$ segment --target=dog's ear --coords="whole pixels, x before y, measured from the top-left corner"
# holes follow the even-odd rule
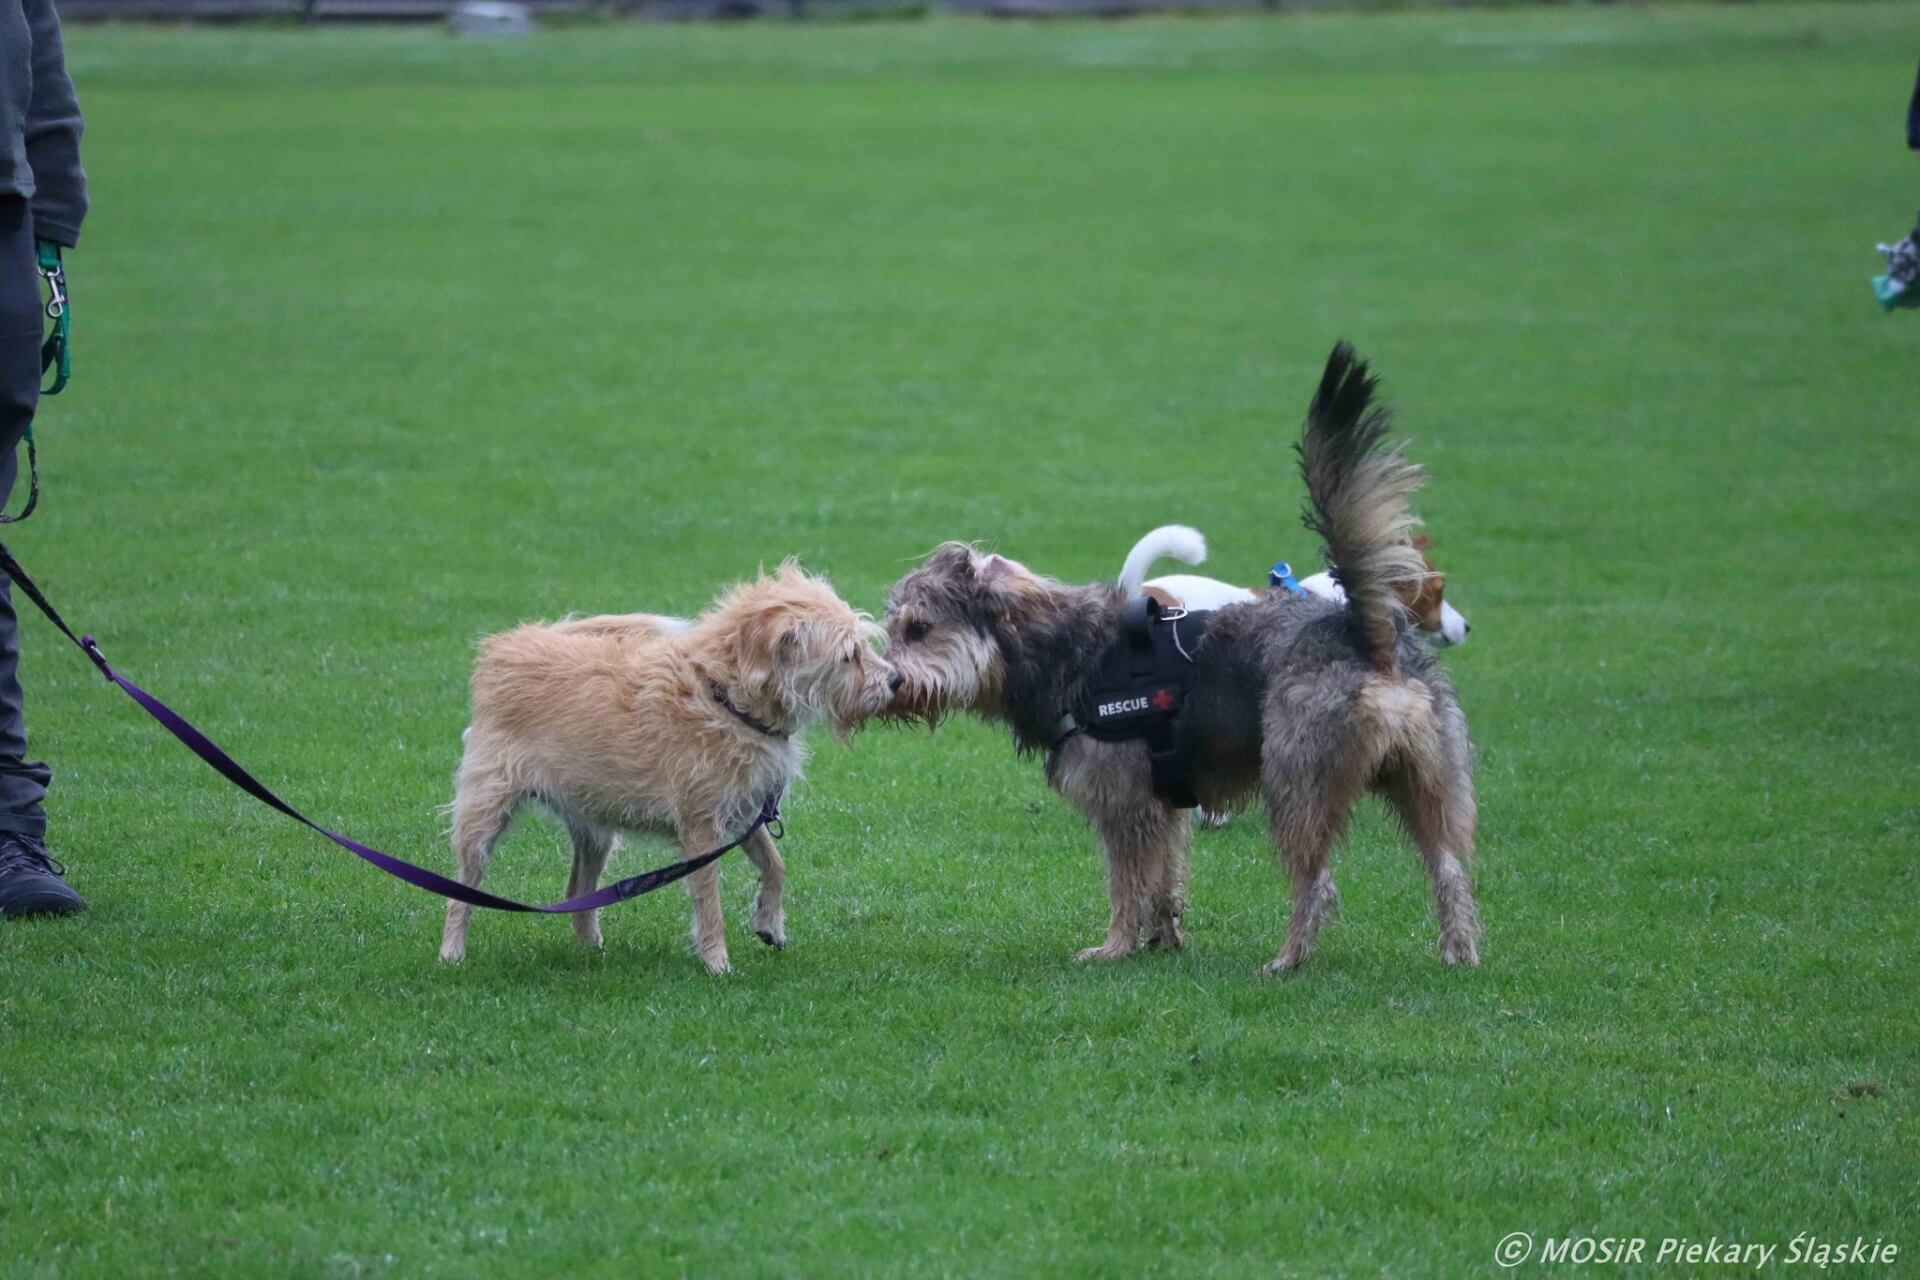
[[[998,554],[990,554],[979,559],[975,566],[976,577],[984,586],[1002,582],[1017,574],[1029,573],[1023,566]]]
[[[799,653],[802,640],[798,623],[780,611],[766,611],[745,620],[737,632],[735,659],[735,678],[741,687],[742,694],[757,701],[771,692],[777,682],[779,669]]]
[[[1033,592],[1036,582],[1034,575],[1021,563],[997,554],[975,555],[971,563],[976,598],[993,614],[1004,614]]]
[[[951,577],[962,582],[970,582],[974,576],[974,565],[977,555],[969,544],[958,542],[948,542],[939,546],[924,559],[922,567],[938,576]]]
[[[774,670],[771,651],[758,637],[748,633],[743,633],[735,657],[735,676],[741,696],[758,700],[774,681]]]
[[[1437,572],[1433,572],[1409,584],[1413,589],[1412,595],[1405,601],[1409,610],[1413,614],[1418,625],[1429,631],[1439,630],[1442,624],[1442,605],[1444,596],[1445,576]]]

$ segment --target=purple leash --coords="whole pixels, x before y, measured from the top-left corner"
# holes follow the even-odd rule
[[[6,547],[0,543],[0,570],[23,590],[50,622],[91,660],[106,679],[124,691],[158,723],[225,778],[262,803],[309,828],[375,866],[408,883],[438,895],[476,906],[504,911],[567,914],[603,908],[657,890],[702,869],[743,844],[764,827],[779,828],[778,792],[769,796],[751,825],[736,839],[712,851],[609,884],[591,893],[548,905],[530,905],[491,894],[387,854],[319,825],[285,802],[177,712],[111,668],[93,636],[77,637]]]

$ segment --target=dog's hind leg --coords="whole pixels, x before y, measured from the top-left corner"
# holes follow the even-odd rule
[[[1337,912],[1339,899],[1330,868],[1331,852],[1347,819],[1346,807],[1322,804],[1291,810],[1283,816],[1276,813],[1273,824],[1275,845],[1290,878],[1292,906],[1287,936],[1278,956],[1263,970],[1272,975],[1296,969],[1311,956],[1320,926]]]
[[[1445,964],[1477,966],[1481,926],[1477,904],[1465,865],[1472,857],[1477,816],[1465,722],[1457,706],[1447,705],[1439,708],[1436,750],[1405,756],[1382,779],[1381,788],[1424,858],[1440,928],[1439,951]]]
[[[760,881],[754,904],[752,922],[756,934],[765,944],[778,948],[784,948],[786,941],[783,900],[784,862],[772,836],[762,827],[755,830],[744,847],[744,851],[757,869]]]
[[[452,805],[451,840],[456,862],[457,879],[467,886],[478,887],[485,873],[495,845],[507,827],[520,800],[517,790],[497,771],[475,763],[470,755],[462,764],[456,780],[456,795]],[[474,907],[449,899],[439,958],[446,963],[459,963],[464,959],[466,934]]]
[[[569,899],[592,892],[599,887],[600,879],[614,845],[613,833],[573,816],[567,816],[566,823],[573,849],[573,861],[565,896]],[[571,920],[575,933],[587,946],[597,948],[603,944],[599,923],[599,909],[573,913]]]
[[[1287,706],[1280,714],[1267,716],[1262,769],[1273,846],[1290,879],[1292,910],[1286,939],[1277,957],[1262,970],[1270,975],[1294,970],[1311,956],[1320,926],[1337,913],[1339,898],[1331,873],[1331,856],[1374,761],[1355,757],[1344,711],[1316,716],[1309,705]]]

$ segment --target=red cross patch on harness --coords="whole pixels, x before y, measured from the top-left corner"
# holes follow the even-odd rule
[[[1171,711],[1177,701],[1171,692],[1163,688],[1157,691],[1151,700],[1154,708],[1161,712]]]

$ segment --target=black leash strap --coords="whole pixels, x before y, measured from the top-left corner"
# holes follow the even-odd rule
[[[40,484],[37,468],[37,449],[33,431],[30,426],[24,437],[28,455],[30,488],[28,499],[23,509],[15,515],[0,514],[0,524],[9,524],[24,521],[34,513],[40,497]]]

